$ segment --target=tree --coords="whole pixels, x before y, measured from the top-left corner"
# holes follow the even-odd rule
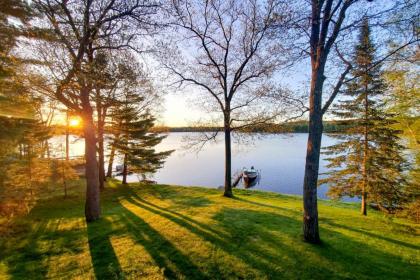
[[[50,131],[43,121],[38,121],[34,107],[38,107],[39,101],[31,96],[29,89],[24,82],[24,75],[22,70],[28,61],[18,56],[15,52],[17,43],[21,37],[31,37],[35,36],[29,33],[30,27],[28,23],[34,16],[32,8],[27,1],[13,0],[15,1],[5,0],[1,2],[0,19],[0,141],[0,215],[11,216],[22,211],[27,212],[30,206],[49,178],[50,174],[49,161],[43,158],[45,149],[44,144],[50,136]]]
[[[114,112],[113,117],[117,124],[116,131],[117,136],[114,140],[113,146],[123,155],[123,184],[127,184],[127,179],[128,171],[140,174],[145,178],[147,173],[154,173],[158,169],[162,167],[165,158],[170,155],[173,151],[156,152],[154,147],[162,141],[166,136],[159,135],[155,133],[151,133],[150,130],[154,125],[155,118],[151,116],[147,109],[145,112],[138,104],[143,103],[144,97],[136,92],[127,92],[122,103]]]
[[[272,121],[279,115],[278,108],[272,99],[268,102],[272,88],[270,81],[273,72],[282,65],[288,65],[287,51],[282,46],[272,35],[273,27],[286,31],[288,16],[287,7],[280,2],[275,0],[263,1],[252,0],[248,1],[240,1],[236,0],[224,1],[210,0],[212,1],[173,1],[169,25],[172,29],[176,43],[165,42],[163,54],[159,53],[160,59],[165,68],[173,75],[180,86],[186,84],[199,90],[201,99],[196,98],[203,109],[207,110],[210,116],[215,118],[216,123],[223,126],[225,149],[224,197],[232,197],[231,150],[231,132]],[[167,46],[180,46],[177,50]],[[215,139],[217,131],[210,138]]]
[[[19,78],[18,72],[24,62],[12,52],[20,36],[24,35],[28,27],[28,23],[33,15],[31,8],[26,1],[9,0],[1,1],[0,20],[0,106],[0,115],[21,118],[29,117],[32,113],[27,110],[28,106],[23,106],[24,111],[20,105],[27,105],[27,95],[19,93],[26,91]]]
[[[15,1],[7,0],[2,2],[2,8],[0,12],[0,40],[2,43],[0,47],[0,77],[3,78],[12,74],[13,74],[13,61],[15,58],[10,52],[16,44],[17,38],[23,34],[27,23],[31,18],[31,11],[26,1]],[[16,19],[23,24],[23,28],[19,27],[19,25],[15,24],[10,21],[11,18]]]
[[[1,145],[8,144],[9,151],[1,151],[0,156],[0,160],[1,166],[6,166],[2,177],[0,181],[0,194],[2,207],[0,207],[0,214],[7,216],[12,216],[18,213],[27,213],[40,193],[45,192],[46,183],[49,182],[51,175],[50,160],[42,157],[43,152],[43,144],[49,136],[49,129],[41,122],[34,120],[10,118],[11,119],[0,121],[7,126],[9,130],[6,137],[0,137]]]
[[[48,52],[41,55],[51,75],[55,80],[51,83],[53,89],[50,94],[68,108],[80,115],[83,120],[83,132],[85,140],[85,172],[87,185],[85,211],[86,220],[90,222],[100,217],[99,181],[98,164],[96,156],[97,148],[96,132],[94,120],[92,93],[95,82],[90,74],[92,67],[93,59],[97,51],[109,49],[122,49],[132,47],[132,43],[141,35],[142,36],[155,26],[150,16],[156,13],[159,3],[154,1],[97,1],[93,0],[83,1],[49,1],[39,0],[35,2],[40,13],[45,16],[46,20],[43,24],[51,31],[53,38],[47,42]]]
[[[138,94],[137,104],[131,104],[137,106],[137,111],[141,113],[148,111],[152,114],[159,112],[161,101],[161,94],[155,89],[151,79],[145,72],[142,65],[136,61],[135,57],[131,53],[119,51],[118,55],[107,54],[107,67],[101,70],[102,75],[101,90],[106,94],[100,94],[97,102],[98,120],[102,119],[101,123],[98,122],[98,131],[101,126],[107,125],[106,129],[108,134],[112,135],[110,138],[110,149],[108,165],[106,176],[111,178],[114,161],[116,151],[114,143],[118,142],[120,134],[120,129],[122,120],[119,116],[121,112],[120,108],[125,102],[128,93],[134,97]],[[98,142],[105,140],[98,132]],[[102,134],[104,129],[102,127]]]
[[[404,189],[405,179],[403,173],[406,168],[406,162],[402,155],[404,147],[400,144],[399,131],[391,127],[395,122],[390,114],[386,113],[383,102],[386,88],[383,78],[383,73],[379,66],[375,66],[375,48],[371,40],[369,25],[366,18],[361,28],[359,39],[359,43],[356,48],[351,75],[354,79],[346,85],[346,93],[348,99],[341,101],[334,111],[335,116],[353,120],[354,124],[346,130],[344,134],[332,136],[342,140],[337,144],[327,147],[325,153],[331,157],[326,159],[330,162],[327,167],[333,169],[326,173],[328,177],[319,181],[330,185],[328,193],[332,198],[340,198],[344,196],[357,196],[362,198],[361,211],[362,215],[367,215],[367,202],[373,202],[383,209],[390,211],[400,206],[404,195]]]
[[[404,52],[401,57],[393,63],[389,65],[385,75],[390,94],[387,101],[390,113],[395,115],[396,123],[395,128],[400,129],[410,151],[413,155],[412,162],[412,168],[408,174],[408,181],[405,193],[407,200],[404,206],[406,213],[414,220],[420,223],[420,132],[420,91],[418,67],[418,46],[414,47]]]
[[[381,3],[369,0],[345,0],[341,1],[329,0],[311,0],[309,15],[310,22],[309,28],[301,22],[306,22],[302,17],[295,20],[298,30],[303,30],[303,36],[307,36],[309,40],[307,45],[311,63],[311,77],[309,99],[309,129],[303,187],[303,232],[304,240],[311,243],[320,243],[318,223],[317,190],[320,152],[323,127],[323,116],[340,92],[342,86],[347,80],[346,78],[352,66],[346,60],[340,50],[340,45],[347,43],[358,26],[362,22],[364,17],[377,19],[377,26],[388,28],[387,20],[402,7],[415,7],[417,1],[400,1]],[[334,49],[336,54],[344,63],[340,63],[345,66],[338,78],[331,88],[330,95],[323,105],[323,95],[327,77],[328,68],[332,61]],[[389,53],[374,63],[379,64],[408,45],[418,42],[417,28],[408,40],[403,40]],[[304,1],[304,7],[299,7],[300,11],[304,11],[307,5]],[[333,67],[335,73],[340,70]],[[404,22],[400,18],[397,22]]]
[[[125,61],[118,61],[121,54],[116,52],[114,58],[112,53],[99,52],[93,59],[91,74],[92,78],[94,81],[94,98],[96,107],[97,121],[98,160],[99,178],[100,189],[104,190],[104,183],[106,179],[105,174],[105,150],[104,137],[106,121],[108,116],[109,110],[111,107],[119,105],[117,98],[117,93],[121,82],[124,82],[125,76],[124,71],[120,71],[122,68],[118,66]],[[110,162],[112,167],[113,156]],[[124,52],[121,49],[117,52]]]

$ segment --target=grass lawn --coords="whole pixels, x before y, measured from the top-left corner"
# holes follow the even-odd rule
[[[367,217],[360,216],[357,204],[320,201],[319,209],[322,244],[316,246],[302,242],[301,231],[301,197],[251,191],[235,190],[235,199],[223,198],[220,191],[214,189],[133,184],[126,188],[112,181],[102,196],[102,219],[87,225],[84,220],[83,207],[84,201],[83,186],[79,186],[69,198],[56,197],[40,201],[26,217],[18,218],[0,227],[0,279],[39,279],[52,278],[77,279],[215,279],[420,279],[420,227],[401,219],[392,219],[372,210]]]

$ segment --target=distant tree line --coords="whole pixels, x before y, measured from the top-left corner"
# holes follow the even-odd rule
[[[250,133],[308,133],[309,125],[308,121],[290,121],[292,122],[280,123],[281,124],[273,123],[268,123],[260,126],[256,125],[249,128],[240,130],[239,132]],[[223,127],[203,127],[191,126],[189,127],[159,127],[153,128],[153,132],[163,132],[161,133],[170,132],[210,132],[223,131]],[[339,133],[346,132],[346,128],[350,126],[354,123],[354,120],[336,120],[332,121],[324,121],[324,133]]]

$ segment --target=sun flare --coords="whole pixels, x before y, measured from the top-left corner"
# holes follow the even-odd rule
[[[80,123],[80,119],[76,118],[73,118],[69,120],[69,126],[73,127],[77,127],[80,126],[81,122]]]

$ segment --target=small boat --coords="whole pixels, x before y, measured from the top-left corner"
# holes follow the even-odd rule
[[[123,169],[124,167],[121,163],[120,165],[116,165],[116,172],[123,172]]]
[[[243,178],[252,179],[256,179],[258,176],[258,171],[254,169],[254,168],[252,165],[251,169],[244,169],[243,172]]]
[[[256,171],[252,165],[251,169],[244,169],[242,173],[242,177],[244,181],[244,185],[246,189],[247,188],[255,186],[257,182],[257,178],[259,177],[259,173],[257,170]]]
[[[123,175],[124,169],[124,165],[122,164],[118,165],[116,165],[115,170],[115,176],[119,176]],[[127,174],[131,175],[132,173],[133,175],[133,172],[128,166],[127,169]]]

